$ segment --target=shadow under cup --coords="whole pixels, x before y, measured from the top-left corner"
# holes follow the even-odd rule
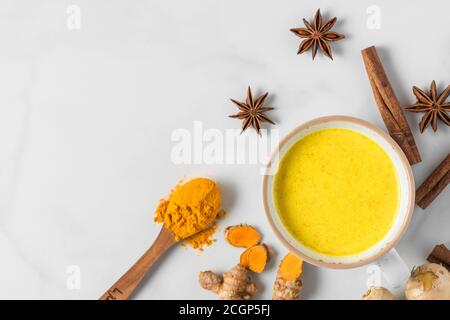
[[[309,263],[319,266],[340,269],[358,267],[367,264],[376,260],[395,246],[405,232],[414,208],[415,189],[412,171],[408,161],[402,150],[390,136],[373,125],[363,120],[346,116],[329,116],[315,119],[305,123],[296,128],[281,141],[278,149],[273,155],[267,166],[263,182],[263,201],[266,215],[272,228],[279,239],[289,250]],[[370,248],[357,254],[346,256],[330,256],[316,252],[302,244],[291,236],[284,226],[275,208],[273,191],[274,175],[280,160],[290,147],[306,135],[325,128],[338,128],[354,130],[374,140],[390,157],[397,173],[399,188],[399,204],[395,220],[391,228],[383,239]]]

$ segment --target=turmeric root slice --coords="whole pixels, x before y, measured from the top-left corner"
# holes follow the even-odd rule
[[[240,247],[249,248],[260,243],[261,237],[260,233],[253,226],[241,224],[242,225],[237,225],[226,228],[225,233],[225,237],[228,243],[235,247]]]
[[[266,266],[269,259],[269,252],[268,248],[265,244],[256,245],[251,247],[247,249],[241,254],[240,259],[240,264],[252,271],[258,273],[263,272]]]
[[[302,275],[303,269],[303,260],[299,258],[291,253],[288,253],[283,259],[280,264],[278,272],[278,275],[282,278],[286,280],[294,280],[298,278]]]
[[[301,291],[302,286],[302,282],[300,278],[302,274],[303,264],[303,260],[302,260],[289,252],[283,259],[280,264],[277,275],[274,285],[272,299],[275,300],[295,300],[299,299]]]
[[[251,248],[247,249],[240,255],[240,264],[246,268],[248,268],[249,264],[249,258],[248,260],[249,253]]]

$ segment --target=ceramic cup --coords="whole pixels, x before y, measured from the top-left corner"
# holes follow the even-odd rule
[[[348,116],[326,116],[309,121],[292,130],[280,143],[278,150],[272,156],[267,166],[263,181],[263,202],[267,218],[274,232],[281,242],[292,252],[311,264],[318,266],[341,269],[358,267],[373,262],[391,250],[404,234],[413,211],[415,198],[415,189],[412,171],[406,156],[398,145],[388,134],[366,121]],[[365,251],[354,255],[339,257],[320,254],[310,249],[291,236],[281,221],[274,205],[273,189],[274,175],[279,162],[289,148],[307,134],[326,128],[342,128],[354,130],[369,137],[381,146],[390,157],[397,173],[399,185],[399,206],[395,220],[390,230],[381,241]]]

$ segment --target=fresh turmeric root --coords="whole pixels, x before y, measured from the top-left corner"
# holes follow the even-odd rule
[[[274,284],[272,299],[275,300],[295,300],[299,299],[301,291],[302,286],[302,282],[300,278],[302,274],[303,270],[303,260],[292,254],[288,253],[283,259],[280,264],[278,271],[276,280]]]
[[[265,268],[269,259],[269,252],[268,247],[264,244],[258,244],[260,245],[255,245],[247,249],[241,254],[240,259],[240,264],[245,267],[252,271],[257,273],[261,273]]]
[[[245,267],[240,264],[236,265],[222,276],[210,271],[199,272],[199,282],[203,289],[212,291],[218,294],[219,299],[224,300],[249,300],[257,291],[256,285],[251,280]]]
[[[261,237],[260,233],[254,227],[249,225],[241,224],[242,225],[237,225],[226,228],[225,233],[225,238],[229,244],[235,247],[249,248],[260,243]]]

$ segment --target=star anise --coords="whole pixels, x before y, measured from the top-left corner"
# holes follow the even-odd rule
[[[450,94],[450,86],[449,84],[442,93],[438,95],[434,79],[431,84],[429,95],[416,86],[413,86],[413,92],[417,99],[417,102],[413,105],[406,107],[405,110],[412,112],[426,112],[419,124],[419,128],[422,133],[430,124],[435,132],[437,129],[437,120],[439,119],[444,122],[448,126],[450,126],[450,117],[448,113],[450,110],[450,102],[444,103]]]
[[[345,38],[345,36],[341,34],[334,32],[330,31],[334,25],[337,20],[336,16],[322,25],[322,16],[319,8],[315,14],[313,23],[308,22],[306,19],[302,19],[306,27],[307,28],[298,28],[290,29],[293,33],[301,38],[305,39],[300,43],[298,53],[299,54],[303,53],[312,47],[312,58],[314,59],[316,55],[318,48],[327,56],[332,59],[332,51],[330,46],[327,42],[333,41],[337,41]]]
[[[239,108],[240,112],[234,115],[230,115],[229,117],[238,119],[243,120],[242,128],[242,132],[243,132],[252,125],[259,135],[261,135],[260,131],[261,127],[261,123],[266,122],[273,124],[276,124],[263,113],[275,109],[268,107],[263,107],[264,102],[268,94],[267,92],[263,95],[254,100],[252,94],[250,86],[249,85],[248,89],[246,102],[240,102],[233,99],[229,99]]]

